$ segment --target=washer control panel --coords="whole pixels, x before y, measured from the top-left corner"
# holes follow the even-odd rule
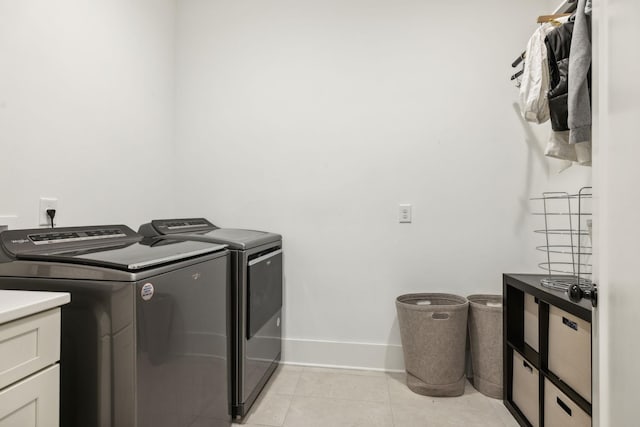
[[[50,250],[52,245],[62,249],[73,249],[79,247],[90,247],[98,245],[128,243],[138,241],[142,238],[127,226],[120,225],[76,227],[59,228],[51,230],[39,229],[13,230],[5,231],[0,234],[0,241],[7,252],[15,256],[24,253],[32,253],[44,250]]]
[[[190,233],[211,231],[219,229],[205,218],[187,218],[185,219],[178,219],[156,220],[151,221],[151,224],[156,233],[163,235],[166,234],[175,234]]]
[[[121,229],[102,229],[98,230],[83,231],[71,232],[57,232],[38,234],[31,234],[27,237],[36,245],[70,242],[76,242],[93,240],[106,239],[117,237],[126,237],[126,235]]]

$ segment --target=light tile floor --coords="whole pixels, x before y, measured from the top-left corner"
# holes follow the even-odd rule
[[[414,393],[407,388],[404,374],[282,365],[278,368],[244,421],[244,427],[442,427],[449,426],[514,427],[518,426],[501,401],[484,396],[467,383],[464,396],[452,398],[437,398],[422,396]]]

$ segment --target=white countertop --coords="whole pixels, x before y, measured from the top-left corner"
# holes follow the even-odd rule
[[[70,293],[61,292],[24,291],[4,290],[0,290],[0,324],[8,322],[57,307],[68,303],[71,299]]]

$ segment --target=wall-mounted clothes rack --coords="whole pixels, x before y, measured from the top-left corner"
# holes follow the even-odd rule
[[[537,19],[537,23],[551,22],[559,18],[568,16],[577,9],[577,0],[570,1],[568,0],[564,0],[554,11],[552,15],[540,15]],[[516,67],[524,60],[526,55],[526,51],[523,51],[513,62],[511,65],[514,69]],[[523,70],[522,70],[512,75],[510,79],[514,80],[523,74]]]

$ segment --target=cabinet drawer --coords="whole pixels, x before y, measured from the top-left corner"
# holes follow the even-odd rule
[[[513,369],[512,400],[531,424],[534,427],[539,427],[539,372],[518,353],[514,351],[513,356]]]
[[[15,384],[0,391],[0,427],[59,427],[59,365],[56,364]]]
[[[548,368],[552,372],[589,402],[591,402],[591,324],[554,306],[550,306],[549,315],[549,341]]]
[[[534,349],[537,353],[539,351],[538,344],[539,340],[538,327],[538,304],[534,296],[525,293],[524,298],[524,342]]]
[[[60,348],[60,308],[48,311],[0,325],[0,389],[52,364],[59,360]]]
[[[547,379],[545,379],[545,398],[544,415],[545,427],[591,427],[591,417]]]

